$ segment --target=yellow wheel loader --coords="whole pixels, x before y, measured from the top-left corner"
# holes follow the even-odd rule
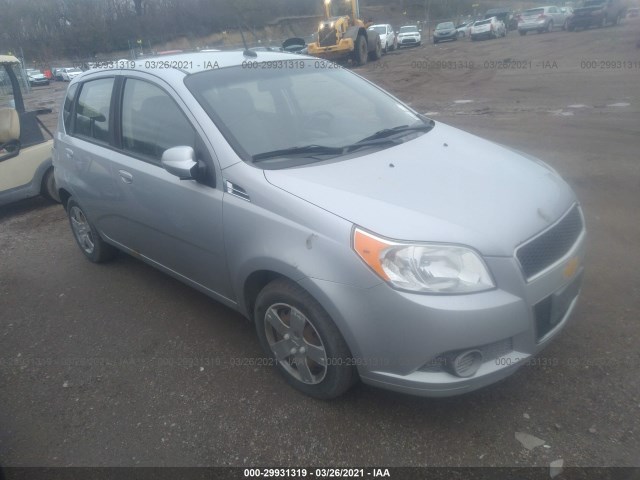
[[[357,0],[348,0],[351,5],[352,15],[332,16],[330,10],[331,0],[324,0],[325,18],[320,24],[317,34],[317,40],[308,44],[308,54],[318,57],[336,61],[351,60],[354,65],[364,65],[368,59],[377,60],[382,56],[382,47],[380,38],[378,33],[374,31],[368,31],[364,22],[358,18],[358,7]]]

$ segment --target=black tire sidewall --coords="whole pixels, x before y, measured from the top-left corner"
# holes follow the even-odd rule
[[[339,396],[351,387],[357,377],[357,373],[353,364],[349,350],[341,334],[329,316],[315,299],[297,284],[286,280],[275,280],[266,286],[257,297],[254,310],[254,317],[258,339],[265,353],[272,359],[274,364],[287,383],[296,389],[310,396],[320,399],[330,399]],[[272,352],[266,337],[264,317],[268,308],[277,303],[284,303],[294,307],[304,314],[313,325],[320,337],[325,349],[329,363],[325,377],[320,383],[312,385],[302,383],[290,375],[276,360]]]
[[[72,231],[72,234],[78,246],[85,257],[94,263],[99,263],[107,261],[113,258],[115,254],[115,248],[110,245],[105,243],[89,219],[86,213],[78,203],[71,197],[67,202],[66,209],[70,227]],[[73,207],[79,208],[82,212],[91,230],[94,247],[91,253],[87,253],[82,246],[74,231],[71,219],[71,211]]]

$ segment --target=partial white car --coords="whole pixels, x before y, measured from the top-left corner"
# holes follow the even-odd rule
[[[63,81],[70,81],[74,79],[76,77],[83,73],[82,70],[81,70],[77,68],[73,67],[71,68],[64,68],[61,73],[61,78],[62,76]]]
[[[471,27],[472,26],[474,22],[472,21],[468,21],[470,22],[464,22],[455,27],[457,31],[459,36],[461,36],[465,37],[469,36]]]
[[[470,34],[471,40],[475,41],[484,38],[491,38],[506,37],[506,28],[504,23],[496,17],[490,17],[492,18],[476,21],[471,28]]]
[[[566,30],[569,13],[563,11],[559,8],[555,6],[542,6],[523,11],[518,20],[518,31],[521,35],[525,35],[531,31],[537,31],[538,33],[549,32],[558,27]]]
[[[49,85],[49,80],[43,73],[38,70],[34,69],[27,69],[25,70],[30,86]]]
[[[421,45],[421,34],[417,26],[412,25],[401,27],[397,35],[397,45],[399,49],[402,46]]]
[[[379,24],[373,25],[368,28],[368,30],[376,31],[379,35],[383,52],[386,53],[390,50],[395,50],[397,46],[397,41],[395,33],[391,25],[387,24]]]

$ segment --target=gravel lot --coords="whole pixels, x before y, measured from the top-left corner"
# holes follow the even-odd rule
[[[296,465],[355,466],[543,466],[562,458],[566,466],[640,466],[640,322],[640,50],[635,45],[640,35],[640,18],[615,27],[570,33],[534,34],[481,42],[459,41],[392,52],[379,61],[356,70],[433,118],[537,156],[551,164],[570,182],[584,206],[589,234],[587,269],[581,301],[564,333],[533,362],[502,383],[457,398],[428,399],[405,396],[360,385],[335,402],[320,402],[295,393],[271,368],[235,364],[262,355],[252,327],[237,314],[125,254],[106,266],[86,262],[74,242],[62,208],[39,198],[0,208],[0,464],[15,466],[269,466]],[[36,88],[28,100],[33,105],[57,107],[67,84]],[[528,451],[516,437],[516,431],[543,439],[545,444]]]

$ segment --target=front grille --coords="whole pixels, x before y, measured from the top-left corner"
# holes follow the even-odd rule
[[[542,271],[563,257],[571,248],[575,243],[583,229],[583,220],[578,206],[574,205],[570,211],[559,221],[554,225],[544,232],[518,248],[516,252],[516,256],[527,279]]]
[[[321,47],[333,46],[337,44],[337,30],[326,25],[319,32],[319,43]]]
[[[478,350],[482,353],[483,358],[483,362],[494,360],[510,353],[513,351],[512,338],[507,338],[507,339],[477,347],[473,347],[464,350]],[[435,357],[417,370],[425,372],[439,372],[444,371],[455,356],[463,351],[444,352]]]

